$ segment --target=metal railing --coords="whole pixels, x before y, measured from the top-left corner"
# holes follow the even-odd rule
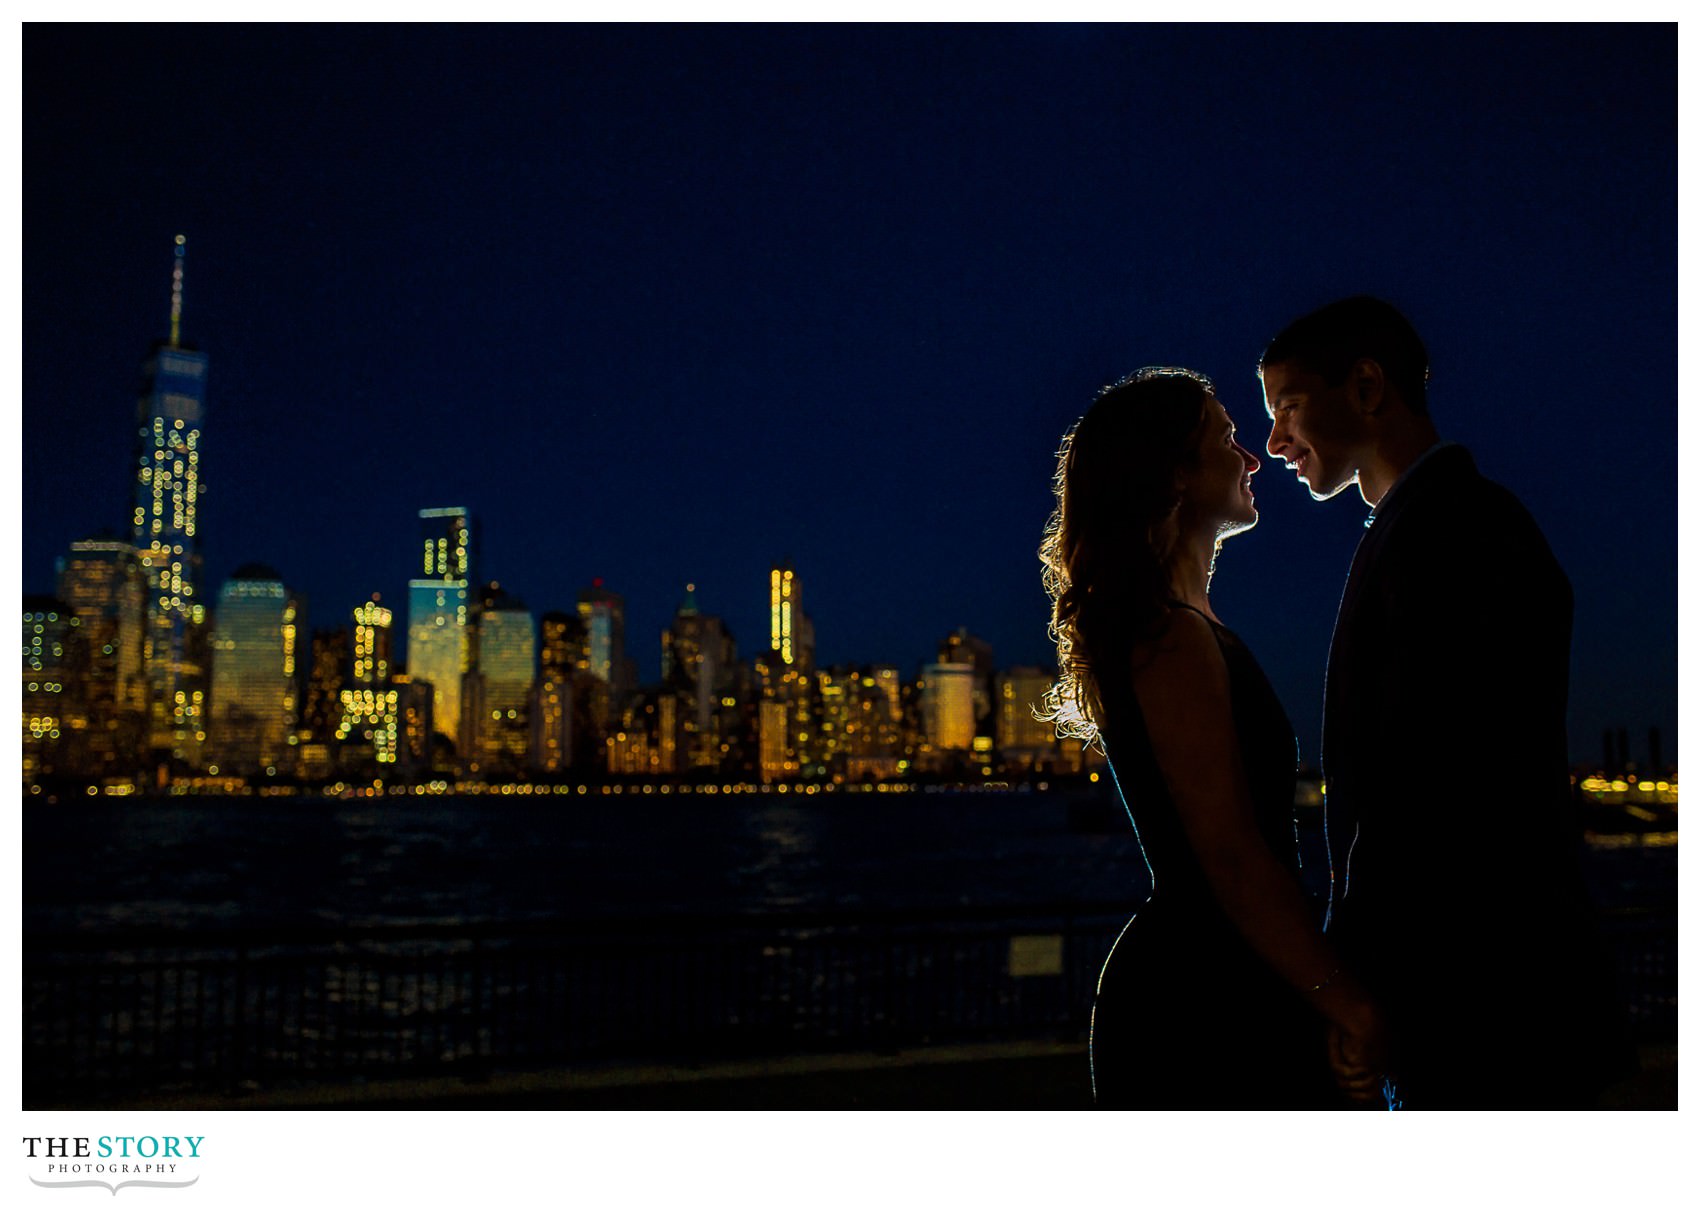
[[[526,1068],[617,1060],[703,1059],[1030,1037],[1084,1038],[1098,969],[1131,909],[1099,905],[944,909],[918,921],[913,913],[876,911],[661,917],[633,920],[174,932],[152,928],[25,938],[23,1096],[28,1107],[131,1096]],[[1618,914],[1607,921],[1637,1036],[1652,1042],[1675,1039],[1675,915]]]

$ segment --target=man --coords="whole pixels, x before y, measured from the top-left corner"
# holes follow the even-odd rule
[[[1322,759],[1334,884],[1329,927],[1352,968],[1384,1004],[1395,1032],[1398,1095],[1407,1107],[1590,1107],[1622,1059],[1622,1037],[1581,879],[1565,738],[1572,589],[1533,519],[1509,491],[1481,476],[1464,447],[1440,441],[1427,407],[1428,353],[1407,319],[1388,303],[1362,296],[1339,301],[1295,322],[1269,344],[1258,367],[1272,428],[1267,446],[1322,501],[1355,484],[1371,512],[1339,607],[1326,674]]]

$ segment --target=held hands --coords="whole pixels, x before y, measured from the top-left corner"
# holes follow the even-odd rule
[[[1384,1080],[1391,1070],[1393,1049],[1391,1037],[1381,1012],[1374,1004],[1367,1002],[1343,1021],[1330,1022],[1327,1035],[1329,1064],[1337,1085],[1349,1103],[1358,1108],[1384,1109],[1387,1105],[1383,1091]]]

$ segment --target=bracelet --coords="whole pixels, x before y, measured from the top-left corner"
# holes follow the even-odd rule
[[[1315,985],[1311,986],[1308,992],[1313,993],[1320,991],[1325,988],[1334,981],[1341,971],[1341,967],[1337,966],[1324,978],[1324,980]]]

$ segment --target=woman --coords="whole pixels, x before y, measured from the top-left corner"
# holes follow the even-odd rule
[[[1116,941],[1101,973],[1090,1034],[1094,1097],[1100,1105],[1178,1108],[1380,1106],[1387,1049],[1381,1012],[1340,962],[1300,889],[1293,822],[1296,745],[1290,722],[1250,652],[1215,616],[1207,593],[1221,541],[1257,523],[1250,480],[1260,461],[1235,440],[1234,425],[1205,377],[1185,370],[1149,367],[1104,390],[1062,443],[1056,480],[1057,503],[1041,551],[1061,674],[1046,703],[1059,732],[1102,745],[1152,874],[1153,894]]]

